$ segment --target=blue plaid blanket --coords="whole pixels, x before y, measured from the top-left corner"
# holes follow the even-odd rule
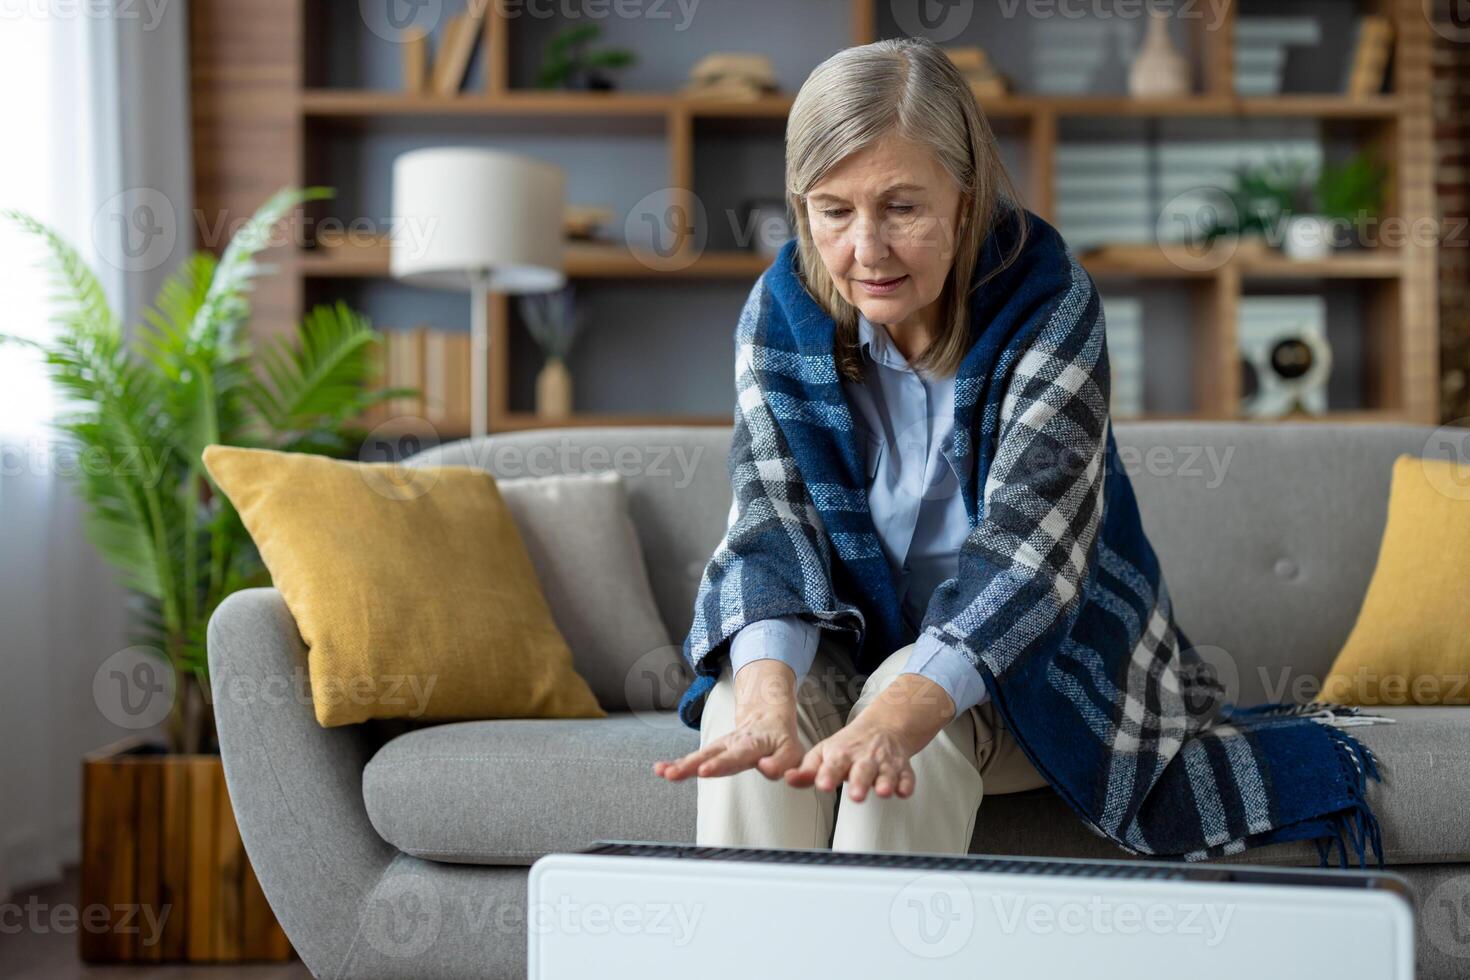
[[[920,628],[960,651],[980,673],[997,710],[1034,766],[1091,830],[1133,854],[1204,860],[1275,842],[1310,839],[1325,866],[1334,844],[1344,866],[1350,846],[1363,866],[1368,845],[1382,867],[1380,829],[1366,799],[1366,779],[1380,779],[1374,756],[1343,729],[1357,710],[1319,704],[1240,707],[1225,702],[1221,687],[1180,629],[1111,432],[1103,309],[1095,285],[1056,230],[1028,211],[1029,230],[1018,259],[970,294],[976,335],[955,379],[955,454],[975,461],[962,491],[972,530],[959,555],[958,575],[936,588]],[[857,668],[865,673],[916,636],[906,622],[867,507],[863,456],[833,357],[834,323],[803,286],[793,240],[754,285],[739,320],[735,338],[737,403],[728,465],[735,495],[727,530],[703,573],[684,653],[696,676],[679,705],[683,723],[695,728],[735,633],[752,621],[792,614],[853,638]],[[1004,212],[983,247],[976,278],[1000,267],[1020,232],[1013,212]]]

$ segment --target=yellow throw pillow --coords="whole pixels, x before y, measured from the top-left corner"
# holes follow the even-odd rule
[[[311,455],[212,445],[202,455],[207,470],[238,510],[309,649],[308,670],[317,721],[328,728],[378,718],[458,719],[602,717],[603,713],[585,681],[574,671],[570,650],[554,622],[514,520],[490,474],[468,467],[410,468],[388,463],[354,463]]]
[[[1394,462],[1388,514],[1377,563],[1355,625],[1324,683],[1321,699],[1335,703],[1369,705],[1421,704],[1470,705],[1470,560],[1470,485],[1465,484],[1463,467],[1454,462],[1403,456]]]

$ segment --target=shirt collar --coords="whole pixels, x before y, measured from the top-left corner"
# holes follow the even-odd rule
[[[910,370],[908,363],[902,354],[893,344],[886,330],[870,322],[862,313],[858,311],[857,334],[860,350],[870,361],[901,370]]]

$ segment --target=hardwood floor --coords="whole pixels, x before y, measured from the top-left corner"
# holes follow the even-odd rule
[[[300,961],[256,966],[214,965],[94,966],[82,963],[77,955],[78,939],[75,927],[78,883],[74,868],[60,884],[25,890],[0,903],[0,979],[11,980],[175,980],[307,980],[311,974]],[[51,927],[52,921],[71,928]]]

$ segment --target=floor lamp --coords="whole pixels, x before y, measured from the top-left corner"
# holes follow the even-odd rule
[[[393,278],[419,286],[471,291],[471,436],[483,436],[488,431],[488,294],[492,291],[514,294],[549,292],[564,286],[562,234],[566,181],[560,167],[502,151],[444,146],[399,154],[393,164],[390,269]]]

